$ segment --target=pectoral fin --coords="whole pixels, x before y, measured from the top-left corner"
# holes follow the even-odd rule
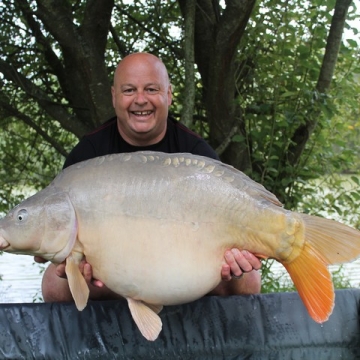
[[[152,341],[156,340],[162,328],[162,322],[160,318],[156,312],[161,311],[162,306],[158,306],[150,305],[146,304],[139,300],[135,300],[130,298],[127,298],[129,308],[132,316],[141,333],[147,340]]]
[[[75,254],[71,253],[66,259],[66,264],[65,271],[68,279],[69,287],[77,308],[80,312],[84,309],[87,303],[89,296],[89,289],[87,284],[79,268],[79,264],[83,255]]]

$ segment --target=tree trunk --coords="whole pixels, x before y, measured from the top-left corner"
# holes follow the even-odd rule
[[[62,88],[80,122],[91,128],[98,125],[113,114],[109,87],[110,81],[105,67],[104,56],[110,24],[111,14],[114,4],[114,0],[87,0],[82,23],[78,27],[73,23],[71,7],[67,2],[52,0],[37,0],[38,8],[36,14],[42,21],[47,31],[51,33],[61,47],[64,59],[62,75],[59,79]]]
[[[255,0],[230,0],[226,2],[226,7],[222,13],[218,2],[209,0],[197,0],[195,27],[195,57],[204,87],[203,95],[210,129],[210,142],[212,146],[222,151],[221,156],[222,160],[241,169],[245,168],[249,161],[245,144],[231,142],[231,138],[242,127],[241,118],[237,116],[238,109],[235,104],[235,58],[237,47],[244,33],[245,27],[255,4]],[[184,17],[186,17],[184,10],[186,0],[178,0]]]
[[[194,67],[195,63],[194,46],[195,15],[196,5],[196,1],[190,0],[185,0],[185,25],[184,48],[185,77],[185,93],[184,100],[182,106],[181,122],[190,128],[193,123],[193,117],[195,101],[195,74]]]

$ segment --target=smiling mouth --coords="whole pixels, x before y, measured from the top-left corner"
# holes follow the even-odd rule
[[[147,116],[153,113],[153,111],[151,110],[147,111],[132,111],[131,113],[137,116]]]

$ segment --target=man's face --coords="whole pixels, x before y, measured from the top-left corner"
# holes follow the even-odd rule
[[[168,113],[168,109],[172,100],[171,88],[165,67],[160,60],[149,54],[139,54],[141,53],[128,56],[121,62],[115,74],[114,83],[112,90],[112,99],[118,121],[119,132],[127,142],[134,145],[143,146],[154,144],[160,141],[165,136]]]

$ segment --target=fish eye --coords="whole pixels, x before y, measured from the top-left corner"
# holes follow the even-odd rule
[[[28,213],[27,210],[23,209],[19,210],[16,216],[16,220],[17,219],[19,223],[21,223],[25,221],[26,221],[27,217],[28,217]]]

